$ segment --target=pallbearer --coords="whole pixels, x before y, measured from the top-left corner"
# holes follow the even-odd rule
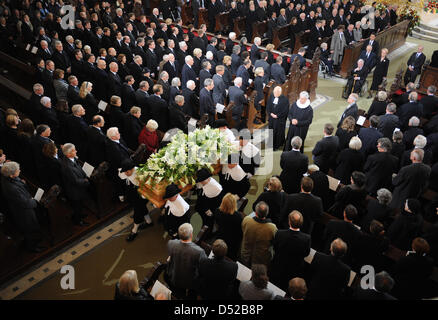
[[[212,176],[212,174],[208,168],[202,168],[197,172],[196,177],[196,185],[198,189],[198,196],[195,209],[200,215],[203,221],[203,225],[207,225],[211,228],[213,221],[213,213],[220,205],[224,194],[222,185],[215,180]]]
[[[138,234],[138,230],[154,225],[153,224],[147,208],[147,204],[148,200],[144,198],[139,194],[137,189],[139,185],[136,175],[137,168],[131,160],[127,160],[122,162],[122,166],[119,170],[119,177],[126,183],[124,186],[124,193],[128,201],[133,205],[134,211],[134,225],[129,236],[125,239],[130,242],[134,240]]]
[[[250,134],[247,130],[248,135],[243,132],[239,138],[240,158],[239,164],[242,169],[246,172],[250,179],[255,173],[256,168],[260,166],[261,158],[260,150],[256,146],[250,142]]]
[[[165,206],[165,226],[169,235],[173,238],[176,238],[179,226],[190,221],[189,211],[190,207],[188,203],[182,198],[180,194],[181,190],[176,184],[171,184],[166,187],[166,191],[163,199],[167,199]]]
[[[249,179],[246,172],[242,168],[239,164],[239,154],[236,153],[229,156],[228,163],[222,166],[221,177],[221,182],[226,194],[227,192],[237,195],[240,199],[246,195],[250,188],[250,184]]]

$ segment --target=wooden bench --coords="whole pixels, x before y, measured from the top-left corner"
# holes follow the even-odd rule
[[[277,50],[281,47],[283,47],[288,46],[290,42],[290,38],[289,31],[290,24],[276,28],[273,29],[273,44]]]

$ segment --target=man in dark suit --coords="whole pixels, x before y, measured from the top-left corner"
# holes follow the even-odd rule
[[[362,59],[364,62],[364,68],[365,68],[370,72],[375,65],[376,63],[377,57],[375,53],[373,52],[372,51],[372,46],[370,45],[369,44],[366,48],[366,50],[361,52],[359,59]]]
[[[374,288],[365,289],[358,287],[356,292],[354,296],[358,300],[389,301],[398,300],[390,294],[395,282],[391,276],[385,271],[381,271],[375,275],[374,284]]]
[[[424,53],[423,52],[424,47],[423,46],[419,46],[417,52],[412,54],[407,62],[408,69],[407,69],[404,77],[404,81],[405,85],[410,82],[411,82],[415,83],[417,76],[421,73],[422,67],[426,59],[426,57]]]
[[[43,40],[42,39],[40,43],[40,47],[38,50],[38,55],[45,61],[52,58],[53,53],[53,49],[48,45],[47,41]]]
[[[109,97],[113,94],[107,91],[110,91],[107,89],[109,85],[109,76],[107,72],[106,71],[106,64],[105,60],[98,59],[97,64],[96,71],[94,75],[95,79],[95,81],[93,84],[93,93],[95,94],[96,98],[101,100],[108,101]]]
[[[377,194],[377,190],[381,188],[391,189],[392,185],[392,174],[396,172],[398,168],[398,159],[390,153],[391,147],[391,141],[387,138],[381,138],[377,140],[377,147],[378,153],[369,156],[364,166],[364,172],[367,178],[366,181],[366,190],[373,196]]]
[[[135,95],[135,91],[133,87],[135,80],[133,76],[128,74],[125,78],[126,83],[123,83],[122,88],[122,96],[121,94],[122,102],[122,109],[125,113],[129,111],[131,107],[137,104],[136,98]]]
[[[229,297],[232,293],[233,282],[236,280],[238,267],[236,262],[227,260],[225,259],[228,249],[227,245],[222,239],[217,239],[212,246],[213,258],[211,259],[205,257],[201,257],[198,269],[200,288],[200,296],[205,300],[213,300],[222,299],[225,297]]]
[[[51,134],[53,138],[57,140],[59,131],[60,124],[55,110],[52,106],[51,99],[48,97],[45,97],[41,98],[41,105],[43,106],[41,110],[41,122],[49,126],[51,130]]]
[[[14,221],[19,230],[24,237],[25,246],[28,251],[40,253],[44,248],[38,245],[38,243],[41,239],[40,226],[35,211],[37,207],[37,202],[30,194],[26,187],[25,183],[19,178],[20,170],[19,164],[13,161],[4,163],[1,169],[1,184],[0,189]]]
[[[190,79],[187,83],[187,87],[182,89],[182,94],[184,97],[184,103],[183,110],[185,114],[190,116],[196,119],[200,119],[199,110],[199,98],[196,93],[195,91],[196,85],[194,81]]]
[[[313,228],[315,222],[319,221],[323,213],[323,207],[322,200],[311,193],[313,189],[313,180],[308,177],[303,177],[300,184],[301,192],[290,194],[286,197],[280,213],[280,228],[288,228],[288,215],[293,210],[297,210],[303,215],[304,219],[301,229],[305,234],[311,235]]]
[[[193,65],[194,61],[192,57],[190,56],[186,56],[184,65],[182,68],[181,76],[182,88],[186,88],[187,84],[187,83],[190,79],[196,83],[198,79],[198,77],[193,69]],[[205,84],[201,84],[201,88],[203,85]]]
[[[370,117],[370,127],[366,128],[360,128],[358,135],[362,142],[362,146],[360,151],[364,154],[365,158],[369,155],[375,153],[377,150],[377,140],[383,136],[382,133],[377,130],[378,122],[379,118],[375,115]]]
[[[359,59],[357,62],[357,67],[353,69],[348,77],[348,82],[347,82],[345,94],[348,94],[352,92],[357,94],[360,93],[365,82],[369,71],[367,67],[363,64],[365,63],[363,59]]]
[[[209,61],[203,61],[202,64],[202,68],[199,73],[199,83],[202,84],[204,83],[206,79],[211,79],[212,77],[212,75],[210,71],[212,67],[212,66]]]
[[[204,85],[204,86],[200,91],[199,99],[200,109],[200,114],[201,118],[204,114],[208,114],[208,119],[207,123],[211,126],[213,125],[215,119],[216,109],[213,100],[212,96],[212,92],[214,85],[214,83],[212,79],[206,79]]]
[[[132,75],[135,81],[135,83],[133,83],[134,89],[137,89],[140,82],[144,80],[144,70],[142,66],[143,62],[143,60],[141,56],[140,55],[136,55],[133,60],[129,65],[130,76],[131,75]]]
[[[155,50],[155,42],[152,40],[148,40],[146,43],[147,47],[146,51],[147,59],[146,64],[147,68],[151,70],[151,74],[152,78],[156,78],[158,74],[158,70],[159,62],[156,54],[154,50]]]
[[[242,80],[239,76],[234,79],[234,86],[230,86],[228,90],[229,97],[229,101],[234,103],[232,111],[232,118],[235,124],[235,129],[240,130],[245,125],[245,121],[241,119],[244,110],[244,106],[247,102],[247,99],[243,90],[241,89],[242,85]]]
[[[139,87],[136,91],[135,93],[135,97],[137,104],[137,106],[141,108],[141,119],[145,124],[150,119],[148,103],[149,93],[148,94],[149,86],[148,82],[144,80],[139,83]]]
[[[68,81],[69,85],[67,91],[67,98],[69,105],[79,104],[81,101],[80,102],[79,92],[80,90],[78,80],[76,76],[72,75],[68,77]]]
[[[260,52],[259,47],[261,44],[261,39],[258,37],[256,37],[255,36],[253,45],[251,46],[250,59],[252,63],[253,64],[254,64],[256,60],[260,59]]]
[[[108,82],[110,95],[114,95],[121,96],[122,90],[122,84],[123,84],[122,80],[117,72],[118,72],[118,64],[114,62],[111,62],[109,66],[108,77]]]
[[[375,40],[376,36],[376,34],[375,33],[371,33],[370,38],[364,42],[363,47],[362,45],[362,50],[365,51],[368,45],[371,45],[372,47],[372,52],[377,56],[379,56],[380,48],[379,43]]]
[[[283,61],[283,59],[280,55],[276,58],[276,62],[271,66],[271,71],[270,76],[271,80],[274,80],[277,84],[281,85],[282,84],[286,81],[286,77],[285,72],[282,66],[281,65]]]
[[[234,45],[232,51],[233,51],[231,55],[231,69],[233,74],[235,74],[237,73],[237,69],[242,65],[242,60],[240,56],[240,53],[241,49],[239,45]]]
[[[337,300],[345,298],[345,290],[349,282],[351,271],[350,267],[342,262],[341,259],[347,252],[347,244],[342,239],[338,238],[330,244],[330,255],[318,252],[315,254],[311,263],[311,268],[314,273],[311,280],[309,289],[308,298],[311,300],[319,300],[324,299]]]
[[[298,58],[300,64],[299,65],[300,69],[301,69],[306,65],[306,61],[305,57],[304,57],[306,53],[306,49],[304,47],[300,48],[296,54],[291,55],[291,57],[290,59],[292,64],[294,62],[295,58]]]
[[[169,79],[174,79],[172,78],[178,77],[180,67],[178,61],[175,61],[175,56],[172,54],[168,54],[168,56],[169,60],[163,65],[163,71],[166,71],[169,75]]]
[[[418,198],[424,191],[427,185],[431,170],[429,166],[423,164],[424,152],[422,149],[414,149],[411,153],[410,157],[412,164],[402,168],[397,175],[393,178],[392,183],[394,187],[392,202],[391,201],[390,207],[395,208],[402,208],[406,199],[411,198]]]
[[[411,92],[409,95],[409,102],[402,105],[397,109],[397,114],[400,120],[401,128],[402,130],[406,130],[408,127],[409,119],[414,116],[415,116],[420,119],[422,117],[423,113],[423,106],[422,104],[418,102],[418,94],[415,92]]]
[[[358,99],[358,95],[354,93],[353,93],[351,94],[350,94],[347,101],[349,104],[345,110],[344,111],[338,123],[337,128],[339,128],[342,124],[343,121],[346,117],[351,116],[355,118],[356,121],[358,117],[358,107],[356,103],[356,102]]]
[[[83,203],[90,200],[89,191],[88,189],[90,184],[86,174],[77,162],[76,157],[77,152],[74,144],[68,143],[63,145],[62,151],[64,155],[62,162],[62,168],[63,166],[62,174],[65,194],[69,200],[73,208],[73,214],[72,218],[74,223],[81,226],[88,225],[88,223],[82,220],[86,215],[83,214]]]
[[[427,88],[427,95],[422,97],[420,101],[420,102],[423,106],[423,117],[430,120],[430,118],[434,115],[438,113],[438,98],[435,94],[437,90],[435,86],[432,85]]]
[[[245,60],[242,65],[238,68],[236,73],[236,77],[241,77],[242,79],[242,85],[241,89],[242,89],[245,94],[248,88],[250,84],[249,82],[250,78],[248,70],[251,66],[251,61],[249,60]]]
[[[268,100],[266,108],[266,114],[268,115],[269,129],[273,129],[273,149],[274,151],[281,147],[285,142],[285,129],[289,108],[289,102],[287,98],[282,94],[282,90],[281,86],[276,86],[273,90]]]
[[[107,138],[101,129],[105,126],[105,121],[103,117],[99,115],[95,115],[92,120],[92,125],[89,126],[86,132],[87,152],[87,160],[92,166],[97,167],[101,163],[105,161],[106,157],[105,153],[106,149],[105,147]]]
[[[292,150],[283,152],[281,156],[280,163],[282,170],[280,177],[283,186],[283,190],[287,193],[296,193],[300,191],[300,185],[303,174],[307,172],[308,166],[308,160],[307,156],[303,154],[299,151],[301,147],[302,143],[302,139],[299,137],[293,137],[291,141]]]
[[[288,216],[289,228],[284,230],[278,230],[274,238],[273,243],[274,255],[272,263],[272,274],[270,278],[272,282],[284,290],[288,287],[288,283],[290,279],[303,276],[304,258],[309,255],[311,246],[311,240],[310,236],[300,230],[303,224],[303,216],[299,211],[293,210]]]
[[[64,72],[68,73],[72,70],[70,69],[71,65],[70,59],[68,55],[63,49],[63,47],[62,42],[58,41],[55,44],[55,50],[52,56],[52,59],[55,64],[56,68],[64,70]]]
[[[148,104],[151,118],[155,120],[159,124],[158,130],[165,132],[169,129],[169,114],[168,103],[161,97],[163,93],[163,88],[161,84],[156,84],[153,88],[154,94],[148,98]]]
[[[324,125],[324,135],[323,139],[317,142],[312,152],[314,159],[314,163],[319,167],[321,171],[327,174],[329,169],[334,167],[335,162],[338,148],[339,146],[339,138],[333,135],[334,128],[332,124],[329,123]]]
[[[400,122],[398,116],[395,115],[396,110],[397,106],[393,103],[389,103],[386,108],[386,114],[379,117],[378,128],[379,132],[381,132],[384,137],[391,139],[395,128],[400,128]]]
[[[85,109],[81,105],[77,104],[77,105],[72,106],[72,113],[69,117],[67,121],[67,135],[72,143],[76,145],[76,150],[78,151],[81,158],[86,158],[87,143],[86,138],[86,133],[88,129],[88,125],[83,118],[85,115]]]
[[[188,123],[186,117],[186,116],[183,110],[184,102],[184,98],[183,96],[178,94],[174,97],[173,101],[169,104],[169,121],[170,123],[169,128],[177,128],[181,130],[186,133],[188,132]]]

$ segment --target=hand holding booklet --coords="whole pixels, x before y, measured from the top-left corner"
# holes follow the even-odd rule
[[[102,100],[101,99],[98,105],[98,108],[103,111],[105,111],[108,104],[108,103]]]
[[[83,165],[82,170],[83,168],[83,170],[86,174],[89,179],[94,170],[94,167],[86,162]]]
[[[40,201],[44,193],[44,190],[40,188],[39,187],[34,197],[34,198],[37,202],[41,202]]]
[[[223,114],[222,113],[225,107],[224,105],[217,103],[216,105],[216,109],[217,113]]]
[[[359,116],[356,123],[360,126],[363,126],[366,119],[364,116]]]

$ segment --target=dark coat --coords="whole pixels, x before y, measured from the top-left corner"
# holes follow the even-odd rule
[[[421,103],[417,102],[409,102],[402,105],[398,108],[396,113],[399,117],[402,128],[400,129],[405,130],[406,130],[408,126],[409,119],[414,116],[418,117],[419,119],[422,117],[423,113],[423,106]]]
[[[185,62],[182,68],[181,76],[182,88],[186,88],[187,81],[192,80],[196,83],[197,82],[196,77],[197,79],[197,75],[193,68],[188,65]]]
[[[162,98],[156,95],[152,95],[148,98],[148,102],[150,113],[151,118],[157,121],[158,125],[159,125],[158,130],[165,132],[169,129],[169,111],[167,102]]]
[[[368,118],[372,116],[373,115],[379,116],[384,115],[386,111],[386,107],[388,103],[387,101],[382,101],[374,100],[371,105],[368,111],[367,116]]]
[[[209,124],[213,122],[216,111],[216,110],[212,97],[212,92],[207,90],[206,88],[202,88],[200,91],[199,99],[200,107],[200,115],[202,118],[202,115],[207,114],[209,115]]]
[[[129,113],[125,114],[124,125],[125,130],[123,135],[128,147],[132,150],[136,150],[138,146],[138,137],[144,125],[141,121],[141,120]]]
[[[337,238],[341,238],[347,245],[347,254],[341,259],[350,266],[354,255],[361,254],[356,251],[357,245],[360,237],[362,233],[354,224],[343,220],[330,220],[326,226],[324,237],[325,241],[325,252],[328,253],[330,252],[330,246],[333,240]]]
[[[86,174],[77,162],[73,163],[73,161],[66,157],[62,159],[62,173],[64,190],[67,197],[73,201],[80,201],[86,199],[88,196],[88,188],[90,184]]]
[[[274,138],[273,144],[274,150],[279,148],[285,141],[285,129],[287,117],[289,109],[289,102],[287,98],[283,95],[280,96],[277,104],[276,105],[273,103],[275,98],[273,93],[271,94],[268,100],[266,108],[266,112],[268,116],[269,128],[274,130],[273,134]],[[271,113],[275,114],[278,118],[272,118]]]
[[[321,171],[327,174],[329,169],[330,168],[334,167],[335,161],[337,155],[337,151],[339,146],[339,138],[336,136],[329,136],[324,138],[317,142],[312,152],[314,159],[314,163],[319,167]]]
[[[353,116],[357,121],[358,115],[358,107],[356,103],[353,104],[345,110],[341,116],[340,121],[339,121],[337,126],[338,128],[341,126],[344,119],[349,116]]]
[[[282,183],[284,191],[289,194],[296,193],[300,191],[300,185],[303,174],[307,172],[308,168],[308,160],[307,156],[297,151],[286,151],[281,154],[280,164],[282,171],[280,175],[280,179]]]
[[[237,259],[243,235],[241,226],[243,218],[241,213],[237,212],[231,215],[221,212],[218,208],[214,214],[215,221],[218,227],[216,238],[224,240],[227,244],[228,248],[228,252],[227,256],[231,259],[235,260]]]
[[[200,288],[199,288],[202,299],[207,300],[213,300],[222,299],[231,295],[234,281],[235,281],[237,274],[238,266],[236,262],[223,259],[219,259],[215,258],[211,259],[205,257],[200,259],[198,269]]]
[[[379,118],[378,131],[382,133],[383,137],[390,138],[388,139],[392,140],[392,136],[395,128],[400,128],[400,122],[398,116],[397,116],[393,114],[384,114]]]
[[[391,189],[392,185],[392,174],[397,172],[398,166],[398,159],[392,155],[388,152],[378,152],[378,153],[371,155],[368,157],[364,167],[364,172],[366,175],[366,188],[369,193],[373,195],[377,194],[377,189],[384,188]]]
[[[199,111],[199,98],[196,94],[195,91],[193,91],[187,88],[183,88],[182,93],[184,97],[184,105],[183,107],[184,113],[194,118],[198,119],[200,118]]]
[[[423,116],[428,119],[429,119],[435,114],[438,112],[438,97],[433,95],[426,95],[428,96],[423,96],[420,102],[423,106]]]
[[[107,138],[105,134],[100,130],[92,126],[89,126],[86,132],[87,150],[87,160],[92,166],[96,167],[102,162],[106,160],[106,142]]]
[[[381,133],[375,128],[370,127],[368,128],[361,128],[359,131],[358,137],[360,138],[362,142],[362,146],[360,150],[365,156],[366,157],[376,152],[377,150],[377,140],[382,137],[382,133]]]

